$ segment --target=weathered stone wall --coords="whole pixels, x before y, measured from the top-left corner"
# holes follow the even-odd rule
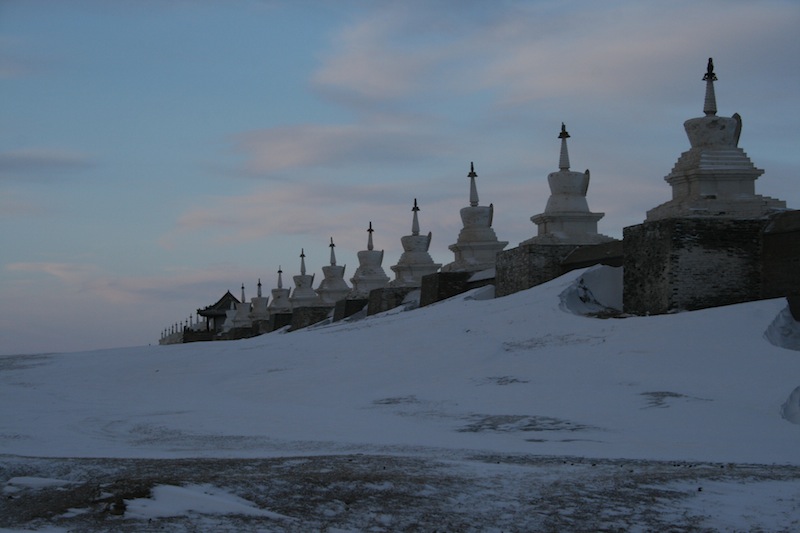
[[[419,306],[422,307],[451,297],[464,292],[467,290],[467,283],[472,274],[469,272],[441,272],[423,276],[421,282],[421,289]]]
[[[521,245],[510,250],[499,252],[496,261],[496,273],[495,284],[496,296],[503,296],[527,289],[555,278],[575,269],[600,264],[620,267],[623,263],[623,246],[619,240],[593,245]]]
[[[406,296],[411,292],[420,289],[411,287],[400,287],[390,288],[388,287],[375,289],[371,291],[369,296],[368,311],[369,316],[392,309],[401,305]]]
[[[679,310],[692,310],[760,299],[762,284],[761,277],[762,233],[767,221],[762,219],[749,220],[695,218],[655,220],[624,229],[624,282],[623,297],[625,312],[635,314],[656,314]]]
[[[322,321],[326,319],[333,309],[333,307],[301,307],[293,309],[291,325],[289,331],[295,331],[304,328]]]
[[[771,298],[794,294],[800,295],[800,211],[790,211],[773,216],[765,229],[763,244],[762,298]]]
[[[510,250],[498,252],[496,260],[496,296],[503,296],[522,291],[560,276],[564,272],[560,264],[566,256],[575,249],[576,245],[521,245]]]
[[[336,302],[334,309],[333,320],[334,322],[342,320],[355,314],[363,310],[368,305],[369,299],[344,299]]]
[[[269,324],[269,332],[275,331],[284,327],[292,325],[292,313],[291,312],[287,313],[274,313],[270,315]]]

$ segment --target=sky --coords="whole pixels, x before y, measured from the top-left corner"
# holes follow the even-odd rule
[[[82,350],[156,343],[162,331],[245,284],[246,298],[254,296],[259,277],[266,293],[276,286],[278,268],[283,267],[285,287],[299,271],[302,248],[308,271],[320,279],[334,238],[337,261],[351,278],[372,221],[376,248],[385,250],[384,267],[388,275],[401,254],[400,237],[411,232],[411,206],[418,199],[421,231],[434,233],[430,253],[436,262],[448,264],[461,225],[458,210],[468,204],[468,167],[474,160],[481,205],[495,204],[494,229],[510,248],[537,233],[530,217],[543,211],[548,197],[547,174],[558,169],[560,123],[567,124],[572,170],[590,169],[589,207],[605,214],[598,231],[619,238],[624,227],[643,222],[646,211],[670,199],[672,193],[663,178],[688,145],[681,123],[702,113],[706,59],[714,57],[719,115],[742,115],[741,146],[764,174],[756,183],[757,192],[800,206],[798,141],[800,117],[800,4],[794,1],[475,1],[113,1],[3,0],[0,11],[0,354]]]

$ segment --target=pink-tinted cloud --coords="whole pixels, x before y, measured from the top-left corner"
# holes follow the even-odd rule
[[[98,269],[94,265],[86,264],[59,262],[17,262],[7,264],[6,269],[10,271],[28,273],[43,273],[55,277],[60,281],[69,284],[81,284],[90,280],[98,274]]]
[[[249,132],[238,135],[235,140],[236,150],[245,155],[244,173],[253,176],[267,176],[280,173],[287,170],[307,168],[356,167],[365,163],[378,162],[389,164],[394,161],[428,157],[446,152],[451,149],[446,141],[432,136],[429,131],[422,127],[415,128],[399,119],[393,122],[342,124],[335,125],[309,124],[279,127]]]

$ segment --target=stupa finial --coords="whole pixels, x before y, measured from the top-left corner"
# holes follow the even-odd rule
[[[415,197],[414,201],[414,205],[412,209],[413,214],[412,225],[412,235],[419,235],[419,228],[418,213],[420,210],[417,203],[417,199]]]
[[[374,248],[373,243],[373,238],[372,233],[374,232],[371,221],[369,222],[368,233],[368,242],[367,249],[371,251]]]
[[[329,246],[331,250],[330,259],[330,263],[331,267],[336,265],[336,260],[334,251],[335,245],[331,236]]]
[[[258,278],[257,291],[257,297],[260,298],[262,297],[262,284],[260,278]]]
[[[305,258],[304,250],[305,249],[301,248],[301,256],[300,254],[301,262],[301,275],[306,275]]]
[[[479,199],[476,184],[475,178],[478,176],[474,169],[474,164],[475,163],[471,162],[471,169],[468,175],[470,179],[470,207],[476,207],[479,203]]]
[[[241,289],[241,301],[243,304],[246,300],[245,299],[245,287],[243,283],[242,282]]]
[[[280,290],[281,289],[283,288],[282,279],[282,269],[280,265],[279,264],[279,268],[277,272],[278,274],[278,279],[277,286]]]
[[[566,130],[565,124],[562,121],[561,131],[558,137],[561,139],[561,147],[559,165],[560,170],[569,170],[570,166],[567,144],[566,139],[570,137],[569,133]]]
[[[703,112],[708,116],[716,115],[717,109],[714,86],[712,83],[718,79],[714,71],[713,58],[708,58],[707,73],[703,76],[703,80],[706,81],[706,89]]]

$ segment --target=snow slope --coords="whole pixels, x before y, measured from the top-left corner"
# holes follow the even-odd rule
[[[653,317],[593,318],[580,314],[603,306],[579,295],[592,292],[600,303],[618,302],[619,271],[607,269],[574,272],[538,287],[503,298],[482,299],[474,292],[410,312],[393,311],[354,322],[327,325],[292,333],[277,332],[248,340],[72,353],[0,357],[0,453],[49,457],[260,457],[347,452],[426,453],[440,449],[613,458],[800,464],[800,392],[800,352],[772,344],[789,328],[782,299]]]

